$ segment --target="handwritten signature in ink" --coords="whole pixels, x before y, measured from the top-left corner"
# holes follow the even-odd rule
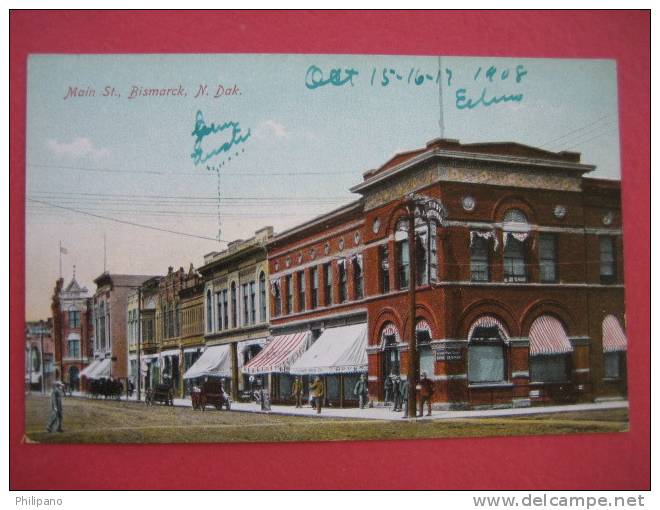
[[[460,110],[465,109],[473,109],[481,105],[485,107],[501,103],[512,102],[521,102],[523,99],[523,94],[505,94],[497,96],[497,95],[489,97],[487,94],[487,89],[483,88],[480,96],[476,99],[471,98],[466,96],[466,88],[461,88],[456,91],[456,108]]]
[[[231,121],[216,125],[216,123],[206,124],[203,115],[201,111],[197,111],[194,130],[191,134],[195,139],[194,148],[191,157],[195,165],[208,161],[209,159],[222,153],[227,153],[233,147],[246,142],[250,138],[251,134],[250,128],[243,134],[239,122]],[[206,137],[218,133],[225,135],[222,142],[209,151],[202,148],[202,143]]]

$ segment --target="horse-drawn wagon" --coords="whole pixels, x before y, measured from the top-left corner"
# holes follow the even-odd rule
[[[158,384],[153,387],[146,390],[145,401],[146,405],[152,405],[157,402],[162,403],[166,405],[173,406],[174,390],[171,384],[167,382]]]
[[[231,406],[231,401],[229,397],[224,391],[221,381],[212,379],[209,379],[200,386],[194,388],[192,394],[191,394],[193,409],[204,411],[207,405],[211,405],[220,410],[224,407],[229,411]]]

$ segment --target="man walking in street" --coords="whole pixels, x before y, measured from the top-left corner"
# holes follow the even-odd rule
[[[298,375],[293,382],[292,389],[292,395],[295,401],[295,408],[302,408],[303,388],[303,383],[300,377]]]
[[[354,395],[359,396],[359,404],[361,409],[365,408],[368,402],[368,385],[366,375],[362,374],[359,379],[355,386],[354,391]]]
[[[393,379],[392,393],[393,395],[393,408],[392,410],[396,412],[401,411],[401,405],[402,407],[400,388],[401,381],[400,376],[396,375]]]
[[[384,385],[384,405],[388,407],[388,403],[392,401],[392,397],[393,383],[394,373],[392,373],[385,378]]]
[[[317,411],[317,413],[321,413],[322,401],[324,394],[324,387],[323,383],[318,375],[315,379],[314,383],[311,384],[309,388],[312,393],[314,397],[315,402]]]
[[[431,399],[433,392],[433,384],[431,380],[427,378],[426,372],[422,372],[421,377],[418,388],[420,393],[419,406],[419,415],[420,417],[424,415],[423,412],[424,403],[426,402],[428,407],[428,411],[427,416],[431,416]]]
[[[51,416],[46,430],[50,433],[56,430],[58,432],[63,432],[62,425],[63,419],[62,402],[64,385],[59,380],[55,384],[51,394]]]
[[[399,387],[400,394],[402,402],[402,406],[403,414],[402,418],[408,418],[408,409],[409,387],[409,383],[407,378],[401,380]]]

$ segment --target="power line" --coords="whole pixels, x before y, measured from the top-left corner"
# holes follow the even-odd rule
[[[28,198],[28,201],[35,202],[61,209],[67,210],[81,214],[106,220],[129,225],[163,232],[206,240],[217,242],[229,242],[224,240],[177,231],[146,225],[101,215],[76,209],[58,205],[39,200]]]
[[[547,141],[540,145],[538,145],[538,148],[543,148],[552,145],[556,142],[565,138],[577,132],[581,131],[590,127],[598,123],[607,118],[612,116],[612,114],[607,114],[587,124],[577,128],[551,140]]]
[[[202,196],[180,195],[129,195],[121,193],[117,194],[111,193],[84,193],[83,196],[127,198],[130,199],[139,198],[143,198],[183,200],[217,200],[217,196]],[[236,196],[223,198],[223,200],[318,200],[350,200],[350,197],[334,196],[269,196],[265,197],[253,196]],[[66,195],[81,196],[81,192],[61,192],[53,191],[31,190],[31,194],[48,195],[54,197],[60,195]]]
[[[216,173],[203,171],[197,172],[180,172],[149,170],[122,170],[106,168],[79,167],[73,166],[59,165],[39,164],[28,163],[26,166],[36,168],[49,168],[53,169],[92,172],[128,174],[162,175],[175,177],[180,176],[208,176],[213,177]],[[257,176],[261,177],[280,176],[314,176],[337,175],[358,175],[360,172],[348,171],[340,171],[336,172],[275,172],[271,173],[259,172],[223,172],[223,176]]]

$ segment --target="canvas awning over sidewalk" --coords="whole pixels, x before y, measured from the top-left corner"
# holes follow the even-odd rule
[[[243,367],[243,372],[247,374],[287,373],[292,364],[303,354],[308,347],[309,339],[309,331],[290,334],[273,337],[260,352]]]
[[[100,360],[94,360],[86,367],[80,372],[80,377],[84,377],[89,378],[91,373],[97,368],[100,362]]]
[[[291,366],[290,373],[297,375],[322,374],[358,373],[367,371],[367,356],[366,352],[367,342],[367,325],[363,323],[355,325],[327,328],[305,353]]]
[[[223,377],[231,377],[231,364],[230,345],[219,345],[208,347],[188,370],[183,375],[183,379],[193,379],[206,376]]]
[[[87,374],[87,379],[94,379],[109,378],[111,374],[111,360],[108,358],[101,360],[95,368]]]

